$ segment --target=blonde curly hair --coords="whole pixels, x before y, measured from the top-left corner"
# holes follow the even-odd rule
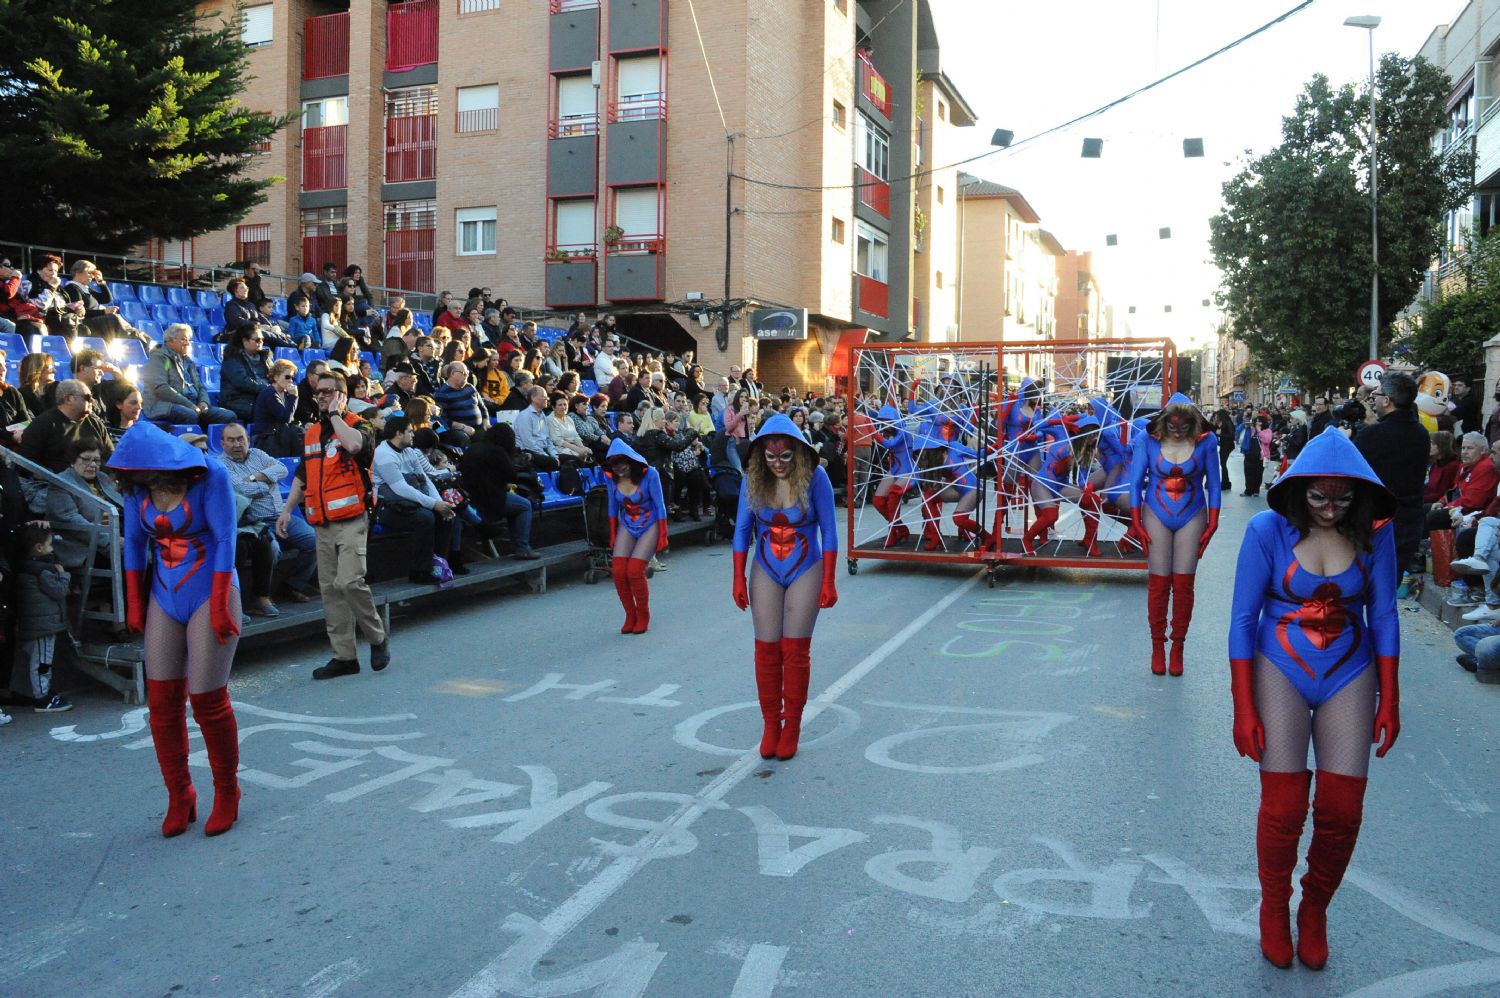
[[[745,470],[748,498],[752,509],[773,508],[779,479],[771,471],[764,457],[766,438],[757,440],[751,444]],[[808,507],[811,483],[817,464],[809,447],[801,441],[785,436],[792,443],[793,463],[786,480],[796,507],[804,509]]]

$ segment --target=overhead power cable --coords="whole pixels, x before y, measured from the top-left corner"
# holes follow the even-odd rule
[[[946,165],[887,180],[853,184],[827,185],[803,185],[782,183],[739,175],[734,177],[748,184],[779,189],[808,191],[847,190],[868,187],[878,183],[893,184],[914,180],[979,161],[1008,150],[1012,150],[1065,130],[1105,113],[1198,67],[1226,53],[1265,32],[1311,6],[1316,0],[1305,0],[1275,18],[1193,62],[1090,111],[1016,142],[1005,149],[991,149]]]

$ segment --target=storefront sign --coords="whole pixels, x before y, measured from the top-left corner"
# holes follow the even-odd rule
[[[806,340],[808,330],[806,309],[771,309],[767,308],[751,311],[751,326],[754,338],[758,340]]]

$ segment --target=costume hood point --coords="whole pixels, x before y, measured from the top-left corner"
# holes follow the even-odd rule
[[[1285,517],[1289,493],[1286,484],[1294,478],[1345,477],[1363,482],[1375,497],[1375,518],[1379,520],[1392,518],[1396,509],[1396,499],[1375,474],[1367,461],[1355,446],[1337,427],[1330,426],[1309,442],[1288,469],[1267,493],[1269,507]]]

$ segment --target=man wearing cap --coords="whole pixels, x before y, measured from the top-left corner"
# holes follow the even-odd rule
[[[393,379],[385,395],[379,403],[379,408],[383,411],[404,411],[406,403],[415,393],[417,377],[415,369],[409,362],[399,362],[386,373]]]
[[[308,302],[311,315],[315,317],[321,315],[318,300],[317,288],[319,283],[318,276],[310,272],[304,272],[299,279],[299,287],[288,296],[287,305],[289,313],[295,312],[296,301],[303,300]]]

